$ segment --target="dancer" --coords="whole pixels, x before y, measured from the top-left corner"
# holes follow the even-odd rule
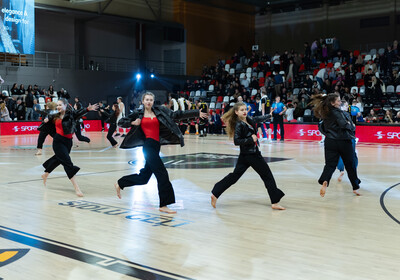
[[[75,174],[81,169],[73,164],[69,155],[72,147],[72,140],[74,131],[76,127],[76,120],[89,111],[97,110],[98,104],[90,105],[86,108],[76,111],[73,110],[66,99],[60,99],[57,103],[57,107],[58,113],[54,115],[50,115],[43,121],[46,123],[51,122],[55,127],[56,132],[53,138],[53,144],[54,156],[47,160],[43,165],[45,169],[44,173],[42,177],[44,185],[46,186],[46,182],[49,175],[56,167],[62,164],[67,175],[75,189],[75,192],[78,197],[82,197],[83,195],[76,181]]]
[[[123,149],[143,146],[143,151],[146,163],[143,169],[141,169],[139,174],[134,174],[122,177],[118,181],[115,185],[117,196],[121,199],[121,190],[130,186],[147,184],[152,174],[156,176],[158,184],[158,189],[160,201],[159,210],[166,213],[173,214],[177,213],[166,206],[175,203],[175,197],[173,188],[169,178],[168,173],[159,155],[160,149],[160,145],[173,144],[177,144],[184,145],[184,141],[183,136],[175,121],[195,117],[206,118],[207,114],[197,110],[192,110],[183,112],[179,110],[174,112],[163,106],[154,106],[154,94],[150,92],[146,92],[142,97],[142,102],[144,106],[143,110],[135,111],[127,117],[118,122],[118,125],[122,127],[129,127],[133,126],[120,146]]]
[[[83,142],[90,143],[90,139],[87,137],[82,135],[81,131],[82,129],[82,125],[84,129],[84,125],[83,120],[80,116],[77,120],[76,118],[75,127],[76,125],[75,134],[76,136],[79,141]],[[82,109],[82,105],[78,100],[78,103],[75,103],[74,106],[75,111],[78,111]],[[77,99],[76,97],[75,101]]]
[[[324,142],[325,150],[325,164],[324,169],[318,181],[322,186],[320,190],[321,197],[324,197],[331,178],[335,170],[340,156],[343,160],[344,164],[353,189],[353,193],[358,196],[361,194],[358,192],[360,181],[357,175],[357,171],[354,167],[354,152],[351,139],[355,139],[355,126],[352,122],[350,116],[345,114],[340,108],[341,102],[339,95],[332,93],[327,95],[315,95],[310,103],[314,108],[314,115],[318,118],[322,119],[323,121],[319,126],[320,130],[326,137]]]
[[[266,115],[252,118],[252,117],[247,116],[247,110],[246,106],[243,102],[239,102],[234,105],[232,109],[225,113],[222,118],[226,125],[227,134],[230,138],[234,138],[234,144],[240,146],[240,153],[237,163],[233,172],[229,174],[220,181],[216,183],[212,191],[211,200],[211,204],[215,209],[217,200],[224,191],[237,182],[247,169],[251,166],[259,175],[263,181],[270,197],[272,209],[281,210],[285,210],[285,208],[278,204],[284,194],[277,186],[272,173],[268,165],[265,161],[260,152],[258,147],[259,145],[258,140],[256,135],[257,131],[256,123],[264,122],[272,116]]]
[[[42,115],[42,123],[39,125],[38,130],[40,132],[38,137],[37,146],[37,151],[34,155],[42,155],[43,143],[44,143],[47,136],[49,135],[53,138],[55,133],[56,133],[55,127],[51,123],[45,122],[44,121],[49,115],[53,115],[59,112],[55,109],[57,108],[57,103],[53,102],[48,102],[45,106],[48,108],[44,111],[38,111],[38,113]]]
[[[116,148],[118,147],[118,142],[113,138],[113,134],[116,130],[117,126],[117,119],[120,113],[118,104],[116,103],[114,103],[112,107],[112,111],[109,113],[104,110],[105,109],[100,109],[101,114],[107,116],[107,118],[105,121],[107,124],[108,122],[110,126],[109,127],[107,135],[107,138],[113,147]]]

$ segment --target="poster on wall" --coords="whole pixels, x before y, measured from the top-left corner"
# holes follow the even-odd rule
[[[0,52],[19,54],[34,54],[35,50],[35,27],[34,0],[0,0]]]

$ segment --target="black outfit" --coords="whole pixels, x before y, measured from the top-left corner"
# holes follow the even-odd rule
[[[38,131],[40,131],[38,138],[37,146],[38,150],[43,148],[43,144],[47,136],[49,135],[53,138],[56,132],[55,125],[49,122],[46,123],[42,121],[42,122],[38,128]],[[58,112],[55,110],[46,110],[44,111],[38,111],[38,113],[42,115],[42,119],[44,119]]]
[[[324,169],[318,181],[322,185],[325,181],[329,182],[335,170],[340,156],[343,159],[344,165],[353,188],[353,190],[359,189],[360,180],[357,175],[357,171],[354,164],[354,154],[355,152],[353,148],[351,139],[355,139],[355,126],[352,121],[350,115],[338,108],[332,107],[329,116],[321,122],[319,126],[320,131],[326,136],[324,143],[325,147],[325,164]]]
[[[118,142],[112,137],[117,128],[117,120],[118,116],[115,115],[115,111],[112,110],[111,113],[109,113],[105,111],[101,114],[103,114],[108,117],[105,121],[106,122],[110,124],[107,135],[107,139],[108,139],[112,146],[114,146],[118,144]]]
[[[79,141],[84,142],[90,143],[90,139],[87,137],[82,135],[81,132],[81,121],[82,120],[78,119],[75,124],[76,128],[75,133],[76,136]]]
[[[143,151],[146,163],[143,169],[141,169],[139,174],[134,174],[125,176],[118,180],[118,184],[121,189],[130,186],[147,184],[153,172],[157,178],[160,202],[160,207],[175,203],[175,197],[173,188],[169,178],[168,173],[159,155],[161,145],[176,144],[184,145],[183,136],[178,126],[175,121],[196,117],[200,114],[198,110],[182,111],[179,110],[174,112],[163,106],[157,107],[156,105],[153,110],[159,122],[160,127],[159,136],[160,142],[150,138],[146,138],[141,126],[136,126],[132,128],[124,139],[120,147],[123,148],[130,148],[143,146]],[[127,117],[121,119],[118,123],[119,126],[127,128],[131,126],[131,122],[138,118],[142,119],[144,115],[144,110],[139,110],[134,112]]]
[[[247,119],[248,124],[242,121],[238,121],[235,128],[234,144],[240,146],[240,154],[234,170],[215,185],[211,193],[217,198],[231,186],[237,182],[247,169],[251,166],[260,176],[263,181],[265,186],[267,189],[272,204],[278,203],[284,195],[284,194],[281,190],[277,188],[275,180],[269,167],[262,156],[258,148],[258,141],[256,144],[251,136],[256,133],[256,123],[266,121],[271,115],[261,116],[252,118],[248,116]]]
[[[54,156],[48,159],[43,165],[45,172],[51,173],[55,168],[62,164],[67,175],[70,180],[75,174],[81,169],[78,167],[73,165],[69,154],[71,150],[72,146],[72,139],[64,137],[59,134],[55,133],[53,140],[53,144]],[[74,111],[70,109],[66,111],[63,119],[62,120],[62,125],[64,134],[70,134],[74,133],[76,120],[83,116],[87,112],[86,108],[84,109]],[[55,126],[53,117],[49,117],[49,121]]]
[[[274,130],[273,128],[274,136],[273,140],[277,140],[277,127],[279,124],[280,129],[281,141],[285,140],[284,139],[284,128],[283,117],[283,113],[282,115],[273,113],[273,122]]]

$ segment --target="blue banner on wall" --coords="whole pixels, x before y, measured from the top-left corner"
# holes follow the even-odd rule
[[[34,0],[0,0],[0,52],[22,54],[34,54],[35,50],[35,21]]]

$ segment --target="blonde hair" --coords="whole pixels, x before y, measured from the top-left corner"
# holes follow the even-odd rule
[[[49,102],[45,104],[47,109],[51,110],[55,110],[57,106],[57,103],[55,102]]]
[[[155,100],[155,95],[151,92],[145,92],[142,96],[142,101],[144,101],[145,96],[149,96],[148,95],[153,97],[153,100]]]
[[[247,105],[243,102],[237,102],[229,111],[222,116],[222,119],[226,125],[226,131],[228,135],[229,138],[233,138],[235,131],[236,124],[238,120],[238,117],[236,113],[239,109],[241,106],[245,106]]]

